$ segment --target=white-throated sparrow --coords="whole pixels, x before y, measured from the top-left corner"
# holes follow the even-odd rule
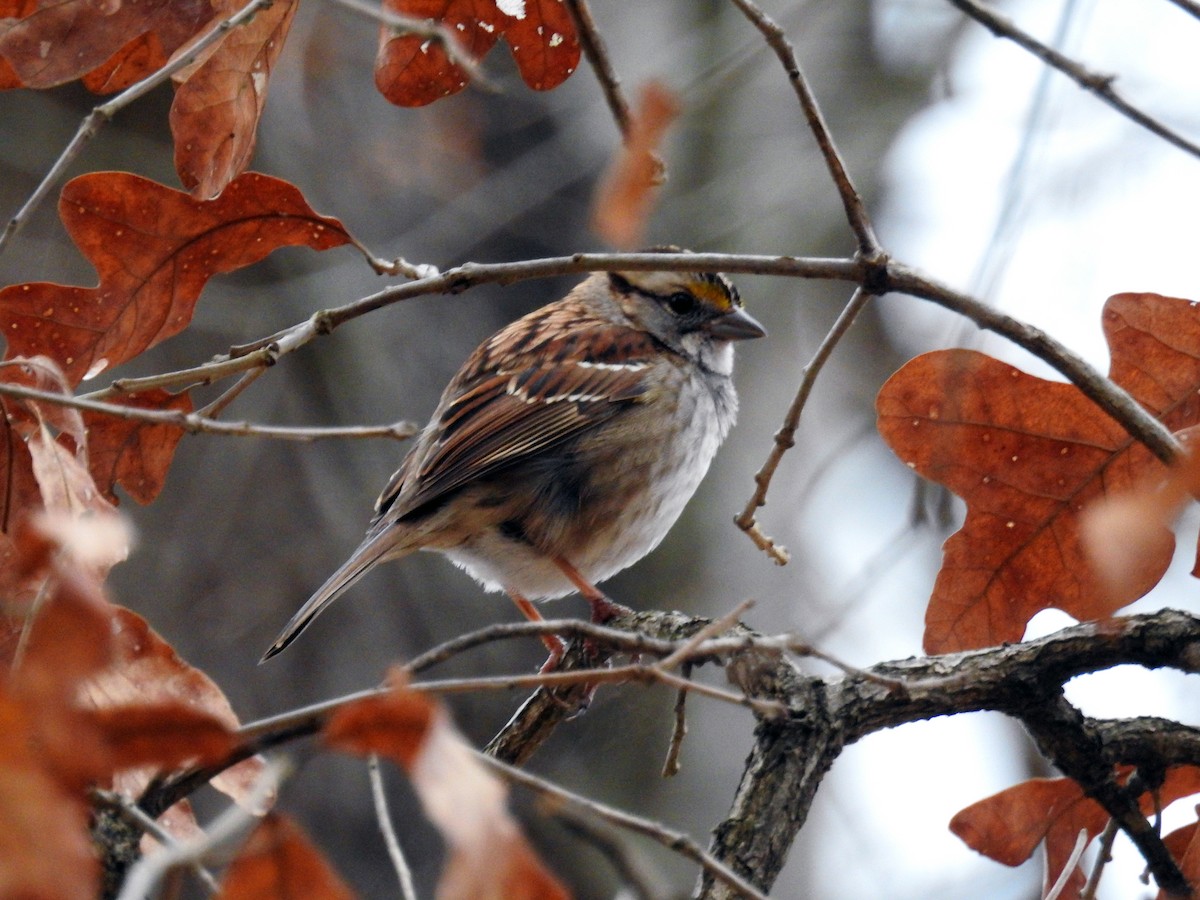
[[[377,502],[375,517],[361,545],[289,621],[263,659],[279,653],[346,588],[380,562],[423,550],[440,551],[491,590],[505,590],[529,618],[540,618],[531,601],[559,597],[577,590],[590,602],[594,621],[607,621],[615,608],[594,585],[633,564],[659,544],[695,491],[736,417],[737,401],[732,379],[733,342],[765,335],[763,327],[744,310],[736,288],[720,273],[614,272],[592,274],[565,297],[510,324],[478,347],[447,387],[431,420]],[[562,643],[549,638],[553,665]]]

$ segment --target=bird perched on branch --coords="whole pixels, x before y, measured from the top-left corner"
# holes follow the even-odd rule
[[[439,551],[491,590],[504,590],[530,620],[541,619],[532,601],[559,597],[577,591],[590,603],[593,622],[605,622],[620,610],[595,585],[636,562],[661,542],[698,486],[735,419],[738,402],[732,380],[734,342],[764,336],[764,328],[744,310],[736,288],[723,274],[625,271],[593,274],[564,297],[510,324],[478,347],[447,387],[428,425],[376,503],[376,515],[362,543],[290,620],[262,659],[278,654],[343,591],[379,563],[422,550]],[[552,669],[563,651],[562,639],[546,636]]]

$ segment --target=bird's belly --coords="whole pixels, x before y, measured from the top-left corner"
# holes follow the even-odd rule
[[[714,416],[687,416],[681,431],[666,449],[661,442],[628,439],[582,445],[573,452],[589,459],[581,469],[593,474],[609,464],[619,467],[619,479],[585,479],[567,489],[573,478],[552,466],[540,473],[512,472],[515,502],[510,516],[459,546],[442,551],[490,590],[512,590],[530,599],[553,599],[577,590],[554,562],[556,556],[566,560],[594,585],[633,564],[654,549],[670,530],[702,480],[728,427],[713,427]]]

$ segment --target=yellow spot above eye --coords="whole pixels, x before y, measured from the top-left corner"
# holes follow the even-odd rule
[[[689,288],[694,295],[706,304],[722,311],[728,311],[733,308],[730,296],[716,284],[708,281],[698,279],[689,283]]]

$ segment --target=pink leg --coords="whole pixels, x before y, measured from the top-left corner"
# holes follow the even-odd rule
[[[544,674],[555,670],[564,655],[567,645],[561,637],[553,634],[544,634],[541,639],[551,654],[538,672]],[[528,620],[535,622],[546,621],[533,603],[523,596],[509,589],[507,592],[517,607]]]
[[[602,624],[621,615],[633,612],[629,608],[612,601],[597,588],[585,579],[581,574],[569,561],[561,557],[555,557],[553,561],[587,601],[591,608],[591,616],[593,623]]]

